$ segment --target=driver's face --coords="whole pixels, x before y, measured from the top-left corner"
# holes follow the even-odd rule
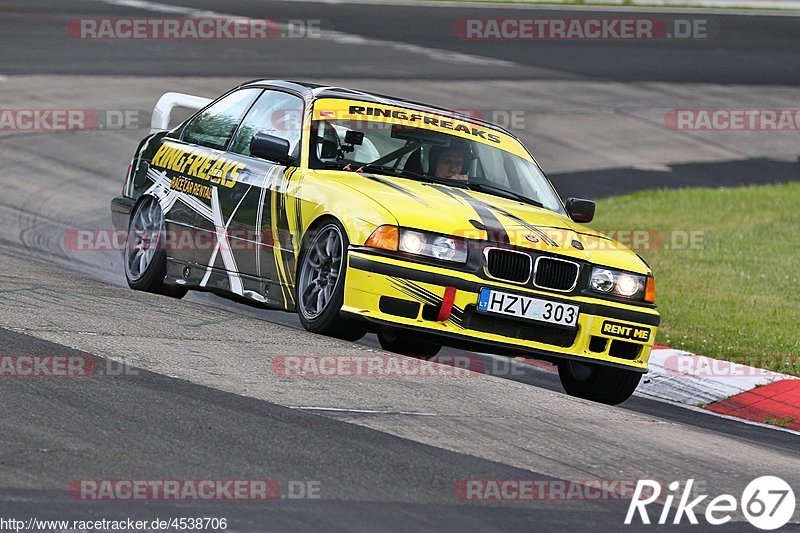
[[[461,174],[461,170],[464,162],[463,154],[456,150],[449,150],[442,153],[436,162],[435,177],[448,179]]]

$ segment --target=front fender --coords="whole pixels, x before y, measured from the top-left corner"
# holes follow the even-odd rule
[[[355,245],[363,245],[376,228],[385,224],[397,225],[397,221],[388,208],[361,190],[348,183],[347,176],[336,176],[328,172],[310,170],[294,182],[293,193],[300,203],[302,215],[302,226],[301,231],[303,235],[322,217],[331,216],[339,220],[345,228],[349,242]]]

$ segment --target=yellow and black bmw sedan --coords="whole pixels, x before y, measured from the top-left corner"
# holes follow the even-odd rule
[[[660,318],[655,308],[655,286],[650,267],[630,249],[585,226],[594,217],[594,202],[573,198],[562,201],[529,151],[512,134],[492,124],[434,106],[342,88],[263,79],[245,84],[214,100],[167,92],[155,107],[152,133],[140,143],[127,174],[122,195],[111,201],[115,226],[129,232],[125,255],[125,274],[131,288],[180,297],[190,290],[209,291],[253,305],[296,312],[307,331],[354,340],[373,330],[387,350],[423,357],[433,357],[443,344],[557,362],[561,381],[569,394],[613,405],[631,396],[646,368]],[[167,129],[174,107],[192,107],[197,113],[176,127]]]

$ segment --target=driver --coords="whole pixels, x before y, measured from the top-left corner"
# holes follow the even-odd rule
[[[465,157],[465,149],[459,144],[453,143],[450,147],[432,146],[429,159],[430,163],[430,168],[434,176],[441,179],[450,179],[462,181],[468,181],[468,176],[463,172]]]

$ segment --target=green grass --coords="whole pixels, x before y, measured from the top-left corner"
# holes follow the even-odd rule
[[[777,418],[769,416],[765,418],[764,423],[776,426],[785,428],[796,419],[793,417]]]
[[[719,189],[708,188],[647,191],[598,201],[596,220],[591,225],[598,230],[623,229],[656,230],[668,246],[673,234],[680,245],[686,232],[698,232],[703,240],[687,247],[661,246],[637,250],[653,269],[656,280],[657,302],[663,320],[656,342],[696,353],[800,376],[800,183]]]

